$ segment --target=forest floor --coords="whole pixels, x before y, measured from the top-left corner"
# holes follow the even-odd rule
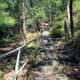
[[[16,55],[13,55],[13,57],[8,57],[4,60],[1,60],[0,63],[0,80],[10,80],[10,79],[14,73],[15,67],[16,62],[15,64],[16,60],[16,56],[15,58]],[[40,36],[40,32],[35,33],[34,31],[34,33],[30,32],[27,32],[26,37],[27,35],[27,42],[29,42],[39,37]],[[21,63],[21,65],[25,63],[24,62],[26,61],[27,58],[28,60],[29,56],[28,54],[31,54],[32,52],[33,49],[35,49],[36,48],[33,48],[32,50],[32,48],[29,50],[28,49],[27,54],[27,56],[25,52],[23,55],[23,57],[21,57],[20,65]],[[32,42],[26,46],[26,47],[30,48],[30,47],[35,47],[35,42],[34,41]],[[14,44],[14,43],[13,42],[13,44]]]
[[[51,59],[47,59],[43,58],[43,57],[47,56],[43,54],[47,54],[42,52],[40,57],[39,55],[36,63],[38,63],[34,65],[32,71],[31,71],[29,76],[28,79],[29,80],[79,80],[80,78],[80,67],[79,63],[80,65],[79,61],[80,59],[79,55],[80,57],[79,51],[80,53],[80,47],[79,42],[80,44],[80,39],[77,39],[75,40],[65,44],[64,46],[64,42],[63,40],[57,41],[53,41],[53,44],[50,46],[53,46],[53,51],[52,53],[48,53],[48,58],[50,55]],[[9,59],[4,61],[0,62],[0,80],[11,80],[12,75],[14,74],[15,62],[15,58],[14,58],[10,60]],[[26,55],[26,53],[23,57],[21,62],[19,63],[22,64],[23,64],[28,57],[29,59],[29,55]],[[23,71],[21,75],[23,78],[24,76],[23,72],[26,72],[26,70],[23,70]],[[48,48],[46,46],[46,50],[47,49],[50,49],[49,45]],[[23,79],[18,79],[21,80]],[[29,53],[31,53],[30,51]]]
[[[80,38],[76,38],[78,39],[74,39],[73,41],[70,41],[66,43],[65,42],[64,40],[56,41],[53,42],[53,54],[52,58],[53,56],[52,60],[49,60],[49,59],[41,63],[42,66],[38,66],[37,68],[33,69],[29,78],[29,80],[80,80],[80,44],[79,46],[80,42]],[[50,52],[48,55],[48,58],[51,54]],[[55,50],[56,48],[56,52]]]
[[[46,53],[42,53],[43,56],[45,56],[45,60],[44,60],[40,63],[40,61],[39,61],[39,63],[38,63],[39,65],[37,66],[38,67],[33,69],[31,72],[30,76],[29,76],[28,80],[70,80],[69,77],[66,76],[62,71],[63,71],[64,65],[59,63],[58,59],[57,54],[55,53],[57,51],[55,50],[56,46],[53,46],[56,45],[55,43],[57,42],[54,42],[54,45],[51,45],[46,47],[47,50],[47,47],[48,47],[48,49],[50,51],[50,46],[52,46],[53,47],[53,51],[52,52],[49,52],[49,53],[47,52],[47,54]],[[57,45],[61,44],[58,42]],[[38,58],[40,60],[39,58]],[[49,42],[48,42],[49,43]],[[41,59],[42,60],[42,59]],[[37,61],[38,61],[38,60]]]

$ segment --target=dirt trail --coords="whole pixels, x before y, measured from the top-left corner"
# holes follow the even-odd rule
[[[60,62],[56,61],[57,57],[55,52],[54,49],[53,43],[51,38],[48,36],[43,36],[41,41],[42,45],[42,48],[46,48],[44,49],[46,50],[41,53],[42,55],[43,60],[41,64],[41,66],[40,64],[37,68],[37,70],[33,70],[30,75],[28,80],[69,80],[68,77],[63,74],[62,75],[62,71],[63,67],[58,63]]]

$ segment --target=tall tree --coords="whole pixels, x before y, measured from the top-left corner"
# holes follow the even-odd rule
[[[23,22],[22,20],[23,24],[22,27],[23,25],[23,31],[24,37],[27,41],[27,36],[26,35],[27,32],[26,28],[27,30],[26,25],[27,27],[26,22],[27,18],[32,16],[32,15],[30,7],[30,2],[27,0],[22,0],[22,18]]]
[[[69,4],[70,16],[70,24],[71,32],[71,36],[74,37],[74,31],[73,18],[73,0],[70,0]]]

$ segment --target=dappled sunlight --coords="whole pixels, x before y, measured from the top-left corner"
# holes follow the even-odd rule
[[[40,38],[41,33],[39,32],[27,32],[26,34],[27,40],[28,42],[33,40],[34,39],[38,38],[39,36]]]
[[[0,0],[0,80],[80,80],[80,0]]]

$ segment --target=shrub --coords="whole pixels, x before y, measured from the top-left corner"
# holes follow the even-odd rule
[[[51,36],[56,38],[61,37],[64,35],[64,31],[62,25],[61,26],[60,22],[57,21],[51,28],[50,31]]]

